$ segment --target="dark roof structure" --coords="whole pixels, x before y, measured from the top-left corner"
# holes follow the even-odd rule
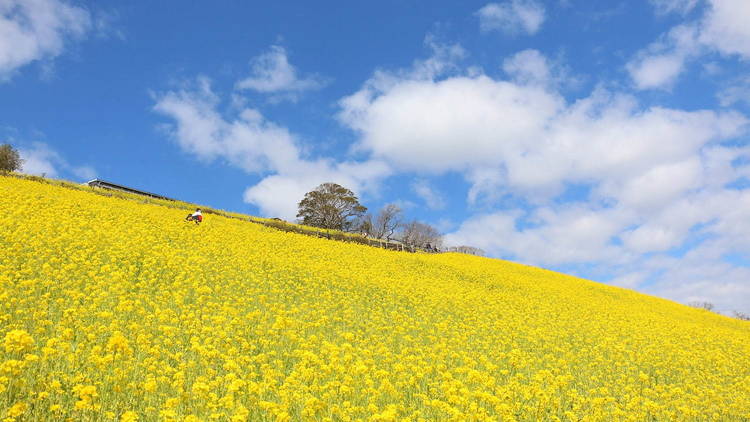
[[[98,179],[93,179],[85,184],[91,187],[95,187],[125,192],[149,197],[153,198],[166,200],[175,201],[175,199],[152,193],[109,182]]]

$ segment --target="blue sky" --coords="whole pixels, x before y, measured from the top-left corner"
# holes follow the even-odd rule
[[[335,181],[353,189],[372,211],[395,201],[409,217],[435,224],[446,234],[446,243],[475,245],[495,256],[558,270],[684,302],[711,301],[723,311],[750,311],[750,49],[750,3],[744,0],[649,0],[638,2],[607,2],[516,0],[489,2],[384,1],[370,4],[345,2],[77,2],[62,0],[8,0],[0,6],[0,141],[16,145],[27,161],[23,171],[79,181],[97,177],[184,200],[252,214],[293,219],[297,201],[320,182]]]

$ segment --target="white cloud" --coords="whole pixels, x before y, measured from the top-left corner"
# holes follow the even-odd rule
[[[287,129],[266,120],[259,111],[251,108],[244,108],[237,115],[235,120],[228,121],[216,110],[221,99],[212,91],[209,79],[199,78],[194,87],[177,91],[170,91],[158,97],[154,110],[175,119],[176,123],[171,129],[171,134],[182,149],[205,161],[221,159],[248,172],[261,172],[273,169],[282,169],[299,159],[295,141]]]
[[[685,232],[679,232],[660,225],[655,225],[645,224],[632,231],[626,232],[621,235],[622,236],[625,247],[637,253],[658,252],[666,251],[678,245],[684,241]]]
[[[663,54],[659,55],[652,55],[643,57],[640,61],[628,63],[628,69],[638,89],[669,88],[674,84],[678,76],[682,73],[685,63],[685,57],[678,54]]]
[[[661,39],[653,43],[646,49],[639,53],[625,66],[638,89],[671,89],[685,68],[687,61],[701,53],[703,48],[698,39],[699,35],[699,28],[695,25],[681,25],[675,27]]]
[[[0,81],[9,79],[16,70],[34,61],[53,58],[61,54],[68,40],[82,37],[92,27],[90,14],[83,8],[77,7],[58,0],[5,0],[0,3]]]
[[[717,49],[719,52],[730,55],[736,54],[746,59],[750,58],[750,11],[750,2],[743,0],[710,0],[710,6],[703,20],[700,38],[702,42]]]
[[[427,180],[423,179],[417,179],[412,183],[411,187],[418,197],[422,199],[429,208],[435,210],[441,209],[445,207],[445,200],[443,196],[431,186]]]
[[[608,283],[609,284],[625,288],[633,289],[645,281],[649,274],[646,272],[640,271],[642,272],[634,272],[620,275],[610,280]]]
[[[296,214],[296,205],[306,192],[324,182],[333,182],[341,184],[359,193],[371,191],[376,187],[378,181],[389,173],[388,167],[381,162],[337,162],[327,159],[308,160],[303,157],[299,143],[295,136],[286,129],[267,120],[257,109],[241,108],[232,116],[222,115],[218,110],[221,99],[212,91],[209,79],[199,78],[194,85],[178,91],[172,91],[156,96],[155,111],[173,119],[175,123],[168,128],[170,135],[183,150],[206,162],[222,160],[251,174],[268,175],[257,184],[247,189],[244,195],[246,201],[259,207],[263,215],[293,220]]]
[[[59,155],[50,149],[45,144],[37,143],[30,148],[19,150],[20,157],[24,160],[21,171],[23,173],[35,175],[44,175],[50,177],[58,177],[58,172],[53,162],[59,161]]]
[[[78,167],[74,167],[70,169],[73,175],[77,177],[78,179],[86,181],[94,179],[96,176],[96,170],[91,166],[80,166]]]
[[[676,26],[660,39],[636,54],[626,67],[637,88],[642,89],[670,89],[680,75],[685,70],[687,62],[708,52],[715,51],[727,56],[738,56],[743,59],[750,59],[750,2],[743,0],[709,0],[704,15],[692,22]],[[688,11],[693,8],[695,1],[681,2],[670,0],[654,0],[658,11]]]
[[[698,154],[694,154],[686,159],[678,162],[676,155],[672,161],[665,157],[665,163],[656,164],[643,170],[642,174],[634,174],[622,179],[614,178],[602,183],[597,193],[605,197],[615,197],[623,205],[645,212],[665,206],[683,195],[690,190],[702,187],[704,174],[703,169],[703,164]]]
[[[609,244],[611,240],[617,233],[624,219],[617,210],[593,210],[581,205],[569,205],[558,209],[551,207],[539,207],[528,217],[534,224],[527,228],[518,228],[525,212],[520,209],[478,215],[463,222],[457,230],[446,235],[445,243],[449,245],[469,245],[478,247],[495,256],[507,256],[534,265],[552,265],[601,261],[617,262],[626,259],[619,249]]]
[[[510,0],[500,3],[489,3],[483,7],[477,12],[480,22],[480,29],[485,32],[498,30],[510,35],[514,35],[519,33],[524,32],[530,35],[538,32],[545,18],[545,11],[543,6],[534,0]]]
[[[538,50],[531,49],[527,49],[507,58],[503,61],[502,68],[512,81],[520,85],[537,85],[550,88],[563,87],[574,87],[580,84],[580,79],[570,75],[568,68],[559,61],[551,61]]]
[[[470,166],[494,165],[502,155],[519,151],[523,143],[537,136],[550,117],[558,113],[563,104],[562,97],[549,94],[541,88],[520,86],[508,82],[496,81],[482,75],[475,78],[460,76],[440,81],[428,80],[402,80],[380,92],[374,92],[368,88],[342,100],[341,121],[361,133],[360,147],[391,162],[403,170],[442,172],[448,170],[463,170]]]
[[[270,50],[251,60],[251,76],[236,82],[235,88],[242,90],[248,89],[264,93],[279,93],[289,95],[294,99],[296,94],[305,91],[319,89],[325,85],[326,81],[320,77],[315,75],[300,77],[295,67],[289,63],[286,50],[283,46],[273,45]]]
[[[517,81],[521,83],[540,83],[545,84],[551,79],[551,72],[550,67],[546,59],[538,50],[529,49],[520,52],[511,57],[506,59],[503,63],[503,70]]]
[[[46,144],[41,142],[35,142],[26,147],[19,147],[19,153],[24,162],[20,172],[33,175],[42,175],[53,178],[58,177],[62,174],[70,174],[80,180],[84,181],[93,179],[96,175],[96,170],[90,166],[75,166],[70,164],[63,156]]]
[[[721,90],[718,94],[718,98],[722,106],[729,106],[743,102],[750,105],[750,76],[746,76],[733,81],[726,87]]]
[[[364,114],[368,111],[370,104],[380,93],[387,91],[405,80],[428,83],[441,76],[457,72],[459,68],[458,63],[466,54],[463,48],[458,45],[442,45],[435,42],[430,36],[424,42],[431,49],[432,55],[426,60],[415,60],[411,67],[394,72],[380,71],[375,71],[373,76],[364,83],[362,89],[340,100],[341,109],[338,117],[341,121],[350,125],[356,125],[364,118]]]

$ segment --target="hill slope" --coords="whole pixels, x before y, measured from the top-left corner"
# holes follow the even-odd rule
[[[746,420],[750,418],[750,324],[629,291],[505,261],[454,254],[408,254],[302,236],[218,216],[209,216],[201,226],[183,222],[185,211],[103,196],[15,178],[0,177],[0,248],[0,416],[22,420],[246,420],[596,420]]]

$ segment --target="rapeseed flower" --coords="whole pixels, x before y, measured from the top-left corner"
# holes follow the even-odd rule
[[[408,254],[286,233],[236,219],[213,216],[199,226],[183,224],[184,211],[168,203],[157,205],[9,177],[0,177],[0,206],[6,213],[0,226],[0,418],[19,420],[72,420],[167,421],[424,421],[431,420],[476,421],[745,420],[750,418],[750,328],[747,323],[630,291],[513,263],[457,254]]]
[[[31,350],[34,344],[33,338],[24,330],[12,330],[7,332],[3,342],[6,353],[16,353]]]
[[[7,412],[7,415],[12,418],[16,418],[22,415],[28,409],[28,405],[27,404],[23,402],[19,402],[10,407]]]
[[[136,422],[139,420],[138,415],[136,412],[132,411],[125,411],[120,417],[120,422]]]

